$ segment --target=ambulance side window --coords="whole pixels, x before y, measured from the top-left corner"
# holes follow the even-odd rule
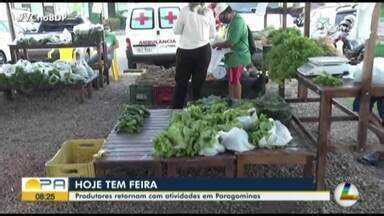
[[[160,28],[165,29],[173,28],[174,25],[179,17],[180,12],[180,8],[176,7],[160,7],[159,10],[159,16]]]
[[[154,27],[154,10],[151,8],[136,8],[138,9],[133,9],[132,12],[131,16],[130,25],[131,29],[153,29]]]

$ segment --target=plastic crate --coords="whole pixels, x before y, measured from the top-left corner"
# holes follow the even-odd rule
[[[202,88],[201,92],[201,96],[203,97],[207,97],[211,95],[219,96],[223,96],[224,97],[228,95],[228,84],[227,80],[223,79],[220,80],[206,81],[205,81]]]
[[[153,88],[155,101],[155,105],[160,106],[168,106],[172,104],[173,94],[174,90],[174,86],[154,86]]]
[[[154,104],[153,89],[154,88],[150,85],[138,85],[134,84],[129,87],[129,91],[130,101],[131,104],[138,104],[150,106]]]
[[[106,141],[103,139],[72,139],[74,140],[69,140],[64,143],[54,157],[50,161],[46,162],[45,167],[46,177],[94,177],[95,173],[93,162],[93,155],[98,153],[98,152]]]

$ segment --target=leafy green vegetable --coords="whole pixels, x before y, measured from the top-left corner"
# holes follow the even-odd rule
[[[240,116],[248,115],[248,109],[255,106],[251,103],[242,103],[235,107],[230,107],[229,101],[223,100],[218,97],[211,96],[188,104],[188,106],[182,111],[173,113],[168,129],[162,133],[154,140],[155,148],[155,153],[157,156],[170,157],[174,156],[178,157],[183,156],[188,157],[192,157],[203,154],[204,155],[210,155],[225,149],[219,143],[216,136],[220,130],[228,131],[234,127],[243,127],[236,118]]]
[[[334,87],[341,86],[343,83],[341,78],[337,77],[335,77],[325,72],[322,72],[321,74],[313,79],[314,83],[315,83],[322,86],[330,86]]]
[[[267,53],[266,57],[266,61],[268,68],[269,75],[273,81],[282,84],[285,80],[289,80],[296,77],[297,69],[305,63],[309,57],[320,56],[325,54],[325,51],[312,39],[302,36],[299,30],[295,28],[289,28],[286,30],[277,30],[272,32],[269,37],[272,42],[272,46],[271,50]]]
[[[116,132],[121,133],[122,132],[131,134],[138,133],[140,132],[143,126],[145,118],[149,117],[150,114],[148,110],[142,105],[125,105],[123,110],[119,117],[118,124],[116,128]]]
[[[260,114],[257,122],[254,128],[250,129],[249,131],[250,143],[256,146],[258,145],[259,140],[260,140],[264,137],[269,138],[270,135],[272,135],[268,132],[272,129],[273,125],[273,122],[269,120],[267,116],[263,114]]]

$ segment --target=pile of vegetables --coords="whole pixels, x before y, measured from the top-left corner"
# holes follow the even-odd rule
[[[48,44],[61,44],[68,43],[72,41],[72,37],[70,33],[67,29],[64,29],[62,33],[46,34],[29,34],[25,35],[23,34],[19,34],[15,40],[16,44],[23,45],[28,45],[28,46],[32,45],[36,46]]]
[[[26,45],[43,45],[49,43],[60,43],[60,39],[59,35],[45,35],[38,37],[37,37],[34,35],[31,35],[27,36],[20,36],[16,41],[17,44]]]
[[[58,60],[53,63],[39,62],[32,63],[26,60],[20,60],[15,64],[5,64],[1,67],[0,72],[0,86],[11,87],[22,89],[38,88],[40,87],[51,86],[59,84],[63,84],[67,85],[72,84],[83,83],[85,82],[95,75],[93,69],[89,67],[85,61],[81,61],[73,63],[70,63],[63,61]]]
[[[123,111],[120,114],[117,127],[114,129],[119,133],[127,133],[131,134],[140,133],[144,123],[144,120],[150,116],[150,112],[142,105],[124,105]]]
[[[329,74],[323,71],[322,73],[313,79],[314,83],[315,83],[321,86],[325,86],[334,87],[341,86],[343,83],[341,78],[340,77],[336,77]]]
[[[189,104],[183,111],[173,113],[168,129],[159,135],[154,141],[155,151],[155,155],[168,158],[171,157],[192,157],[200,155],[214,155],[218,152],[222,152],[225,150],[220,141],[219,132],[227,132],[236,127],[247,131],[251,138],[251,144],[257,146],[258,140],[265,136],[269,136],[268,131],[272,128],[272,123],[263,113],[257,117],[261,120],[253,122],[247,129],[240,121],[239,117],[250,117],[252,109],[256,106],[250,101],[245,101],[236,105],[231,105],[230,101],[224,100],[215,96],[211,96]]]
[[[137,78],[136,83],[139,85],[149,85],[170,86],[174,86],[175,84],[175,76],[176,72],[175,67],[172,67],[167,69],[163,68],[149,68]]]
[[[292,110],[289,104],[281,97],[277,94],[274,94],[270,93],[268,94],[264,94],[263,96],[259,97],[255,100],[255,104],[258,112],[262,113],[269,117],[280,121],[284,123],[288,123],[291,120],[292,116]]]
[[[309,57],[312,57],[325,55],[326,51],[320,46],[312,39],[302,36],[300,31],[295,28],[288,28],[285,30],[280,29],[271,32],[268,38],[272,43],[272,47],[270,51],[266,54],[266,63],[268,67],[269,76],[271,79],[279,84],[283,84],[284,80],[289,80],[296,77],[297,69],[305,63]]]
[[[104,27],[100,24],[92,24],[85,23],[74,26],[73,31],[73,42],[76,43],[84,43],[95,42],[100,41],[102,37],[104,32]]]

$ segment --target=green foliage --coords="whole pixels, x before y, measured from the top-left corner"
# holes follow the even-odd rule
[[[142,105],[125,105],[123,110],[119,117],[118,124],[115,130],[119,133],[124,132],[122,133],[127,133],[131,134],[138,133],[140,132],[143,126],[145,118],[149,117],[150,114],[148,110]]]
[[[314,83],[315,83],[322,86],[327,86],[334,87],[341,86],[343,83],[341,78],[337,77],[335,77],[325,72],[322,72],[321,74],[313,79]]]
[[[286,38],[293,37],[298,37],[302,36],[300,30],[296,28],[288,28],[284,30],[283,29],[279,29],[273,30],[268,34],[267,39],[269,43],[270,44],[274,45],[281,44]]]
[[[250,143],[256,146],[257,146],[258,142],[264,137],[268,138],[271,135],[269,131],[272,129],[273,125],[273,121],[270,121],[268,117],[266,115],[262,114],[260,114],[258,120],[253,128],[248,131],[250,139]]]
[[[297,69],[305,63],[309,57],[319,56],[324,55],[324,50],[312,39],[302,36],[299,30],[295,28],[289,28],[286,30],[282,30],[280,29],[272,32],[269,37],[272,42],[272,49],[268,53],[266,57],[266,62],[268,66],[269,75],[272,80],[280,84],[282,84],[285,80],[289,80],[296,77]]]
[[[214,148],[217,143],[216,134],[217,136],[218,131],[228,131],[234,127],[242,127],[240,123],[236,118],[240,116],[248,115],[248,110],[250,106],[255,107],[250,103],[243,103],[235,107],[231,107],[228,101],[219,98],[214,96],[210,96],[188,104],[188,105],[183,111],[174,113],[171,119],[170,125],[167,130],[162,133],[154,140],[155,148],[155,155],[165,157],[170,157],[174,156],[179,157],[193,157],[199,155],[200,152],[206,149]]]

